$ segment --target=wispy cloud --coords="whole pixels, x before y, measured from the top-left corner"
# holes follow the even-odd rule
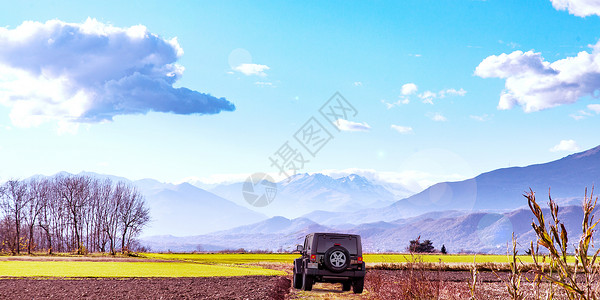
[[[13,124],[22,127],[35,126],[48,121],[62,122],[64,129],[75,123],[111,121],[115,115],[144,114],[151,111],[181,114],[214,114],[224,111],[233,111],[236,107],[229,101],[183,87],[175,89],[174,84],[182,75],[184,68],[176,63],[183,51],[175,38],[167,40],[150,32],[142,25],[122,28],[104,24],[94,19],[88,19],[83,23],[67,23],[56,19],[44,23],[27,21],[14,29],[0,28],[0,103],[11,108],[10,118]]]
[[[263,71],[269,70],[271,68],[266,65],[257,64],[249,63],[244,63],[234,67],[234,70],[243,73],[243,74],[248,76],[253,75],[264,77],[268,75]]]
[[[447,118],[440,113],[435,113],[430,115],[431,120],[438,122],[443,122],[447,121]]]
[[[358,81],[357,81],[352,84],[355,86],[361,86],[364,84],[362,82]]]
[[[445,98],[448,96],[462,96],[466,95],[467,91],[461,88],[462,89],[457,90],[453,88],[449,88],[451,89],[440,90],[438,93],[427,90],[417,96],[423,101],[423,103],[433,104],[434,99],[441,98],[439,99]]]
[[[274,87],[273,83],[271,82],[258,81],[254,83],[256,84],[254,85],[265,87]]]
[[[548,150],[552,152],[570,152],[579,151],[580,149],[579,145],[573,140],[569,140],[561,140],[558,144]]]
[[[391,128],[401,134],[413,134],[413,128],[408,126],[402,126],[393,124],[392,123]]]
[[[408,104],[410,103],[410,99],[407,97],[400,97],[400,99],[394,102],[387,102],[386,100],[382,99],[381,102],[382,103],[386,106],[387,109],[390,109],[396,106],[398,106]]]
[[[505,42],[502,40],[497,41],[501,44],[503,44],[509,46],[509,47],[514,49],[515,48],[519,47],[521,46],[517,43],[513,42]]]
[[[353,132],[357,131],[366,132],[370,130],[372,128],[365,122],[362,123],[358,122],[354,122],[342,119],[338,119],[336,123],[337,127],[342,131],[349,131]]]
[[[487,114],[482,114],[484,115],[470,115],[470,118],[477,121],[482,122],[484,122],[490,120],[492,116],[491,116]]]
[[[596,114],[600,114],[600,104],[591,104],[587,105],[587,108],[592,111],[596,113]]]

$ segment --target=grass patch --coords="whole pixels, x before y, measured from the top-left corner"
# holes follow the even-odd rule
[[[248,266],[234,266],[212,265],[193,263],[169,262],[101,262],[79,261],[0,261],[0,277],[198,277],[231,276],[270,275],[276,275],[281,276],[286,275],[285,272],[280,271]]]

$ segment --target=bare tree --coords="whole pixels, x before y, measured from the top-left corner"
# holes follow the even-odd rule
[[[14,236],[9,240],[11,251],[15,254],[19,254],[21,246],[21,225],[24,219],[25,208],[29,200],[27,196],[27,191],[26,186],[22,181],[11,179],[5,185],[2,201],[2,207],[6,215],[11,222],[14,230]]]
[[[70,177],[64,177],[58,181],[59,185],[58,187],[61,199],[65,204],[70,216],[70,221],[72,224],[72,229],[74,233],[75,245],[74,249],[77,249],[77,254],[85,254],[83,248],[81,235],[83,227],[83,218],[84,208],[90,197],[90,184],[91,180],[89,177],[81,176],[72,176]]]
[[[50,193],[51,187],[47,179],[32,179],[24,183],[27,188],[27,196],[28,200],[26,204],[25,215],[24,219],[28,230],[28,239],[27,248],[28,254],[31,254],[35,246],[34,235],[36,222],[43,211],[43,207],[48,200]]]
[[[121,251],[125,252],[135,244],[135,239],[149,220],[149,210],[146,206],[144,198],[131,184],[122,182],[114,183],[109,179],[100,180],[87,176],[73,175],[50,178],[36,178],[25,181],[12,180],[0,185],[0,251],[9,251],[17,255],[26,246],[28,253],[46,248],[48,252],[75,251],[79,254],[84,254],[88,251],[107,251],[107,246],[112,254],[115,254],[120,243]]]
[[[128,250],[128,247],[133,237],[140,233],[141,229],[150,221],[149,210],[145,205],[144,197],[134,188],[130,186],[126,186],[122,199],[122,203],[119,207],[119,219],[121,231],[121,250],[123,253]]]

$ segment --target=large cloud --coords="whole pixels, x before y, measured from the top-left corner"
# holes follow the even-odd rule
[[[581,17],[584,17],[592,15],[600,15],[600,1],[596,0],[551,0],[553,7],[559,10],[568,10],[570,14]]]
[[[517,105],[522,106],[524,111],[529,112],[536,111],[574,102],[585,96],[593,96],[600,87],[600,42],[592,47],[592,53],[582,51],[576,56],[558,60],[552,63],[545,61],[540,53],[516,51],[510,54],[492,55],[483,60],[475,70],[475,74],[483,78],[495,77],[505,79],[505,89],[501,94],[498,109],[509,109]]]
[[[116,115],[133,114],[143,114],[151,111],[181,114],[215,114],[221,111],[233,111],[236,107],[224,98],[218,98],[186,88],[176,88],[172,86],[181,76],[184,68],[175,63],[183,52],[176,39],[166,40],[149,32],[142,24],[124,29],[99,22],[94,19],[89,19],[81,24],[69,23],[53,20],[42,23],[28,21],[14,29],[0,28],[0,103],[11,108],[11,121],[18,126],[33,126],[49,120],[75,123],[109,121]]]

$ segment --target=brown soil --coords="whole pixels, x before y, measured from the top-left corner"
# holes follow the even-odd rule
[[[457,272],[447,271],[415,271],[411,272],[406,270],[399,271],[395,270],[369,270],[366,275],[365,288],[369,290],[371,298],[382,299],[469,299],[471,295],[471,289],[469,285],[472,281],[470,272],[461,271]],[[505,283],[491,272],[482,272],[478,274],[478,278],[475,288],[475,299],[510,299]],[[546,294],[552,290],[549,284],[544,283],[537,289],[533,284],[531,274],[527,274],[529,281],[523,276],[520,289],[525,293],[525,299],[536,299],[535,295],[536,291],[541,298],[546,299]],[[567,299],[565,294],[558,287],[554,286],[554,299]],[[506,280],[508,273],[500,273],[501,277]]]
[[[195,278],[160,278],[102,279],[0,279],[0,299],[7,299],[284,299],[289,292],[290,282],[286,277],[247,276],[243,277],[217,277]]]

